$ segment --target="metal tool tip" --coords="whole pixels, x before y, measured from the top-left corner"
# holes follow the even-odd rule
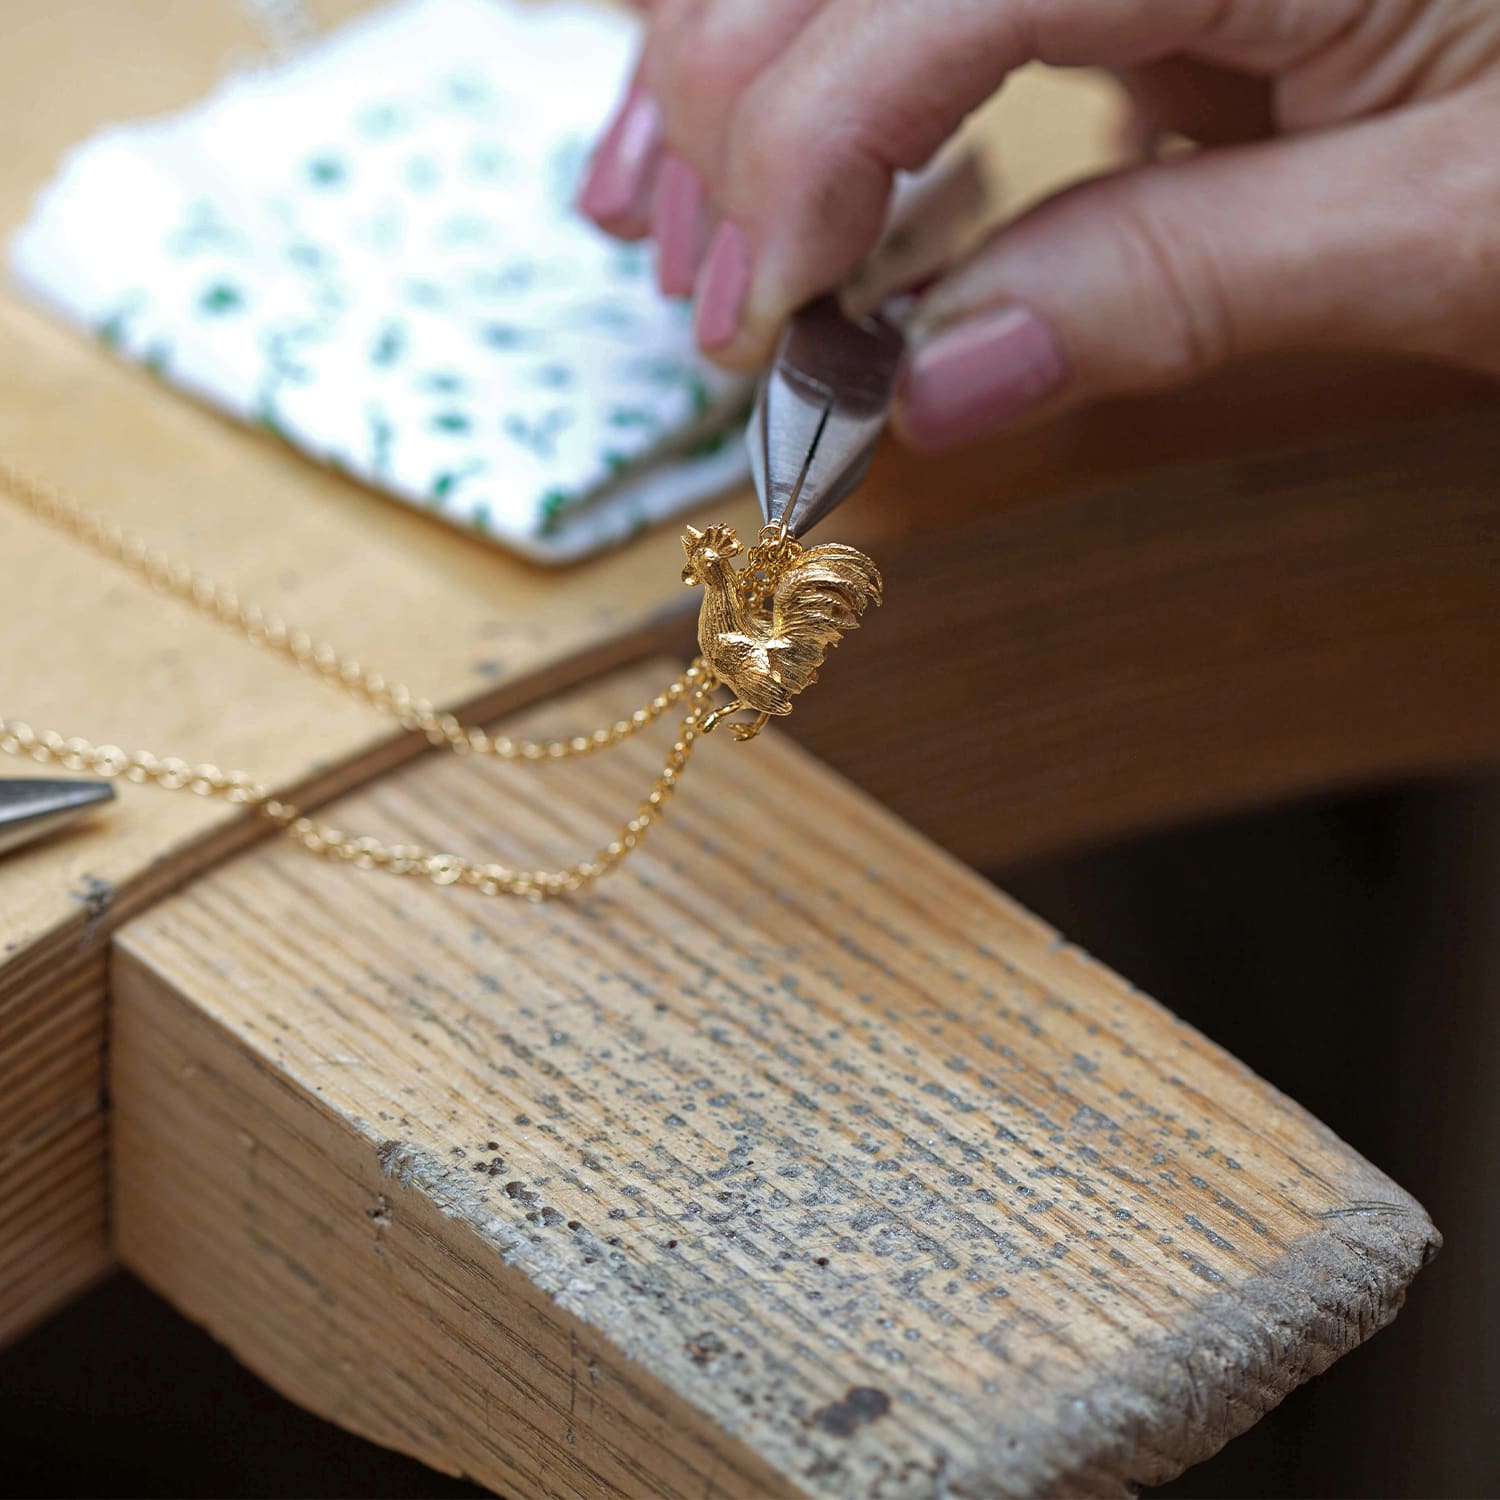
[[[110,782],[33,778],[0,779],[0,855],[52,833],[86,815],[89,811],[115,798],[115,788]]]

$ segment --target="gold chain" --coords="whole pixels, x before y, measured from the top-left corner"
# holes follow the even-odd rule
[[[116,526],[93,515],[0,459],[0,487],[28,513],[168,595],[396,719],[405,728],[456,754],[545,763],[593,754],[631,738],[686,700],[687,708],[676,739],[646,798],[612,841],[561,871],[523,870],[348,834],[309,818],[245,773],[61,735],[0,717],[0,751],[99,775],[227,801],[256,809],[311,852],[369,869],[535,899],[583,890],[621,861],[661,815],[689,759],[716,679],[699,657],[662,692],[627,717],[592,732],[550,741],[516,740],[469,725],[285,621]]]

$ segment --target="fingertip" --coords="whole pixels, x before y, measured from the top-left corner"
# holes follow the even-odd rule
[[[688,163],[674,153],[668,153],[663,160],[655,187],[652,212],[652,231],[657,247],[656,273],[659,288],[665,295],[684,298],[692,296],[702,254],[707,202],[700,179]]]
[[[580,213],[606,232],[620,238],[639,239],[649,232],[652,198],[662,146],[663,121],[659,104],[637,84],[628,91],[595,150],[578,195],[577,206]]]
[[[630,215],[604,222],[594,219],[595,226],[614,239],[624,242],[633,243],[644,241],[650,238],[652,233],[649,219],[639,215]]]
[[[942,449],[1013,426],[1059,400],[1068,382],[1068,369],[1060,342],[1049,325],[1035,311],[1018,303],[987,310],[939,333],[917,348],[907,361],[900,380],[901,430],[909,443],[920,450]]]
[[[702,352],[710,361],[726,370],[743,373],[752,373],[762,369],[769,362],[775,339],[774,333],[765,339],[747,330],[729,344],[713,348],[702,348]]]
[[[699,346],[717,359],[726,359],[741,335],[742,319],[751,284],[753,262],[749,242],[743,230],[731,219],[723,219],[714,232],[698,275],[695,295],[694,330]]]
[[[898,389],[889,415],[888,426],[893,435],[906,447],[918,453],[936,453],[942,451],[944,446],[941,442],[935,441],[924,430],[913,428],[908,415],[903,389]]]

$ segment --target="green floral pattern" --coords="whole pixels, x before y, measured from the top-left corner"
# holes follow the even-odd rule
[[[742,445],[724,438],[745,407],[745,383],[712,370],[694,354],[687,309],[656,294],[648,253],[606,240],[571,208],[589,145],[628,68],[634,28],[624,16],[566,0],[540,7],[504,0],[399,0],[271,70],[235,77],[210,101],[174,118],[109,130],[73,152],[12,245],[12,268],[23,287],[161,377],[357,477],[544,560],[567,560],[618,540],[744,475]]]

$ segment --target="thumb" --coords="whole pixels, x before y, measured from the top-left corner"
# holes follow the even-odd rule
[[[1103,396],[1175,387],[1240,356],[1293,346],[1388,350],[1465,363],[1500,373],[1500,303],[1491,290],[1500,271],[1500,158],[1478,145],[1500,129],[1499,96],[1469,95],[1319,134],[1205,153],[1095,181],[1063,193],[1009,226],[925,296],[914,321],[914,350],[903,382],[901,423],[917,447],[939,447]]]

